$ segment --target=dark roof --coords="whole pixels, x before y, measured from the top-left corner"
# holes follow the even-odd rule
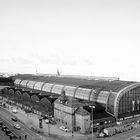
[[[88,115],[90,115],[90,113],[84,109],[82,108],[84,107],[80,107],[76,110],[76,114],[79,114],[83,116]]]
[[[74,108],[78,108],[76,107],[82,106],[82,103],[78,102],[78,99],[70,97],[67,97],[67,101],[64,101],[66,102],[62,105],[67,106]],[[60,100],[62,99],[62,96],[59,96],[57,100],[54,101],[57,102],[59,104],[61,104]]]
[[[40,76],[28,74],[24,74],[22,75],[18,75],[15,77],[22,79],[27,79],[32,80],[45,82],[50,83],[60,84],[72,86],[78,86],[84,88],[96,89],[100,89],[106,91],[112,91],[117,92],[123,88],[130,85],[134,83],[135,83],[137,82],[129,81],[113,80],[106,80],[100,79],[96,80],[91,78],[92,79],[85,78],[75,77],[77,78],[72,77],[68,76],[70,77],[61,76],[63,77],[59,76]]]

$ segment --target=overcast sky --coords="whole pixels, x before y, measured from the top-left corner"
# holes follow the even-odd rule
[[[0,0],[0,72],[17,73],[35,73],[36,69],[40,73],[56,73],[56,69],[59,68],[60,74],[90,75],[91,76],[102,76],[121,77],[119,79],[140,81],[140,0]]]

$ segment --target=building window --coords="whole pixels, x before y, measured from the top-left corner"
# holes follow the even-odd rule
[[[139,100],[137,100],[137,110],[139,110]]]
[[[136,110],[135,109],[135,101],[133,99],[132,104],[132,111]]]

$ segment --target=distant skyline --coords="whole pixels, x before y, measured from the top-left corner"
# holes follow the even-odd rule
[[[0,51],[1,49],[0,58],[0,72],[17,73],[36,73],[36,69],[40,73],[57,73],[57,69],[59,69],[60,74],[81,75],[94,76],[117,77],[123,80],[127,80],[140,81],[140,68],[139,64],[140,58],[140,0],[64,0],[0,0]]]

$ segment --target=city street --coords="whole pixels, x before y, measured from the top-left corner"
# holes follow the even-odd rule
[[[35,114],[30,113],[28,114],[24,113],[26,112],[22,110],[18,107],[18,113],[12,113],[12,106],[11,106],[7,104],[7,108],[1,108],[0,111],[2,116],[6,116],[7,117],[5,118],[10,120],[13,115],[17,117],[22,123],[19,123],[23,126],[22,127],[23,134],[27,134],[30,139],[33,139],[34,136],[38,137],[40,140],[45,140],[50,139],[50,140],[67,139],[72,139],[72,136],[70,132],[65,132],[59,129],[59,127],[55,125],[47,124],[43,121],[43,128],[41,129],[39,129],[39,116]],[[128,138],[137,134],[139,134],[140,130],[140,127],[138,127],[136,128],[126,132],[115,135],[111,137],[101,138],[96,138],[95,135],[93,136],[94,140],[104,139],[107,140],[123,140],[128,139]],[[92,136],[90,135],[85,135],[74,133],[73,139],[80,140],[78,139],[85,140],[92,140]],[[35,128],[37,130],[44,132],[45,136],[46,137],[41,136],[39,137],[39,135],[31,131],[32,130],[28,129],[32,127]],[[49,137],[48,133],[49,131],[49,133],[51,137]],[[25,125],[26,125],[29,127],[25,127]],[[17,106],[13,107],[16,108],[16,107]],[[22,124],[26,124],[24,125]]]
[[[54,133],[57,138],[53,137],[54,138],[49,137],[50,140],[53,139],[51,140],[56,140],[61,138],[62,139],[72,139],[71,133],[67,132],[62,132],[64,131],[60,130],[58,126],[50,125],[50,123],[48,128],[48,124],[45,123],[46,122],[43,122],[43,126],[42,130],[39,131],[41,131],[45,132],[45,133],[48,138],[48,132],[54,136]],[[18,109],[18,113],[14,115],[24,122],[24,123],[29,126],[27,127],[31,127],[31,126],[39,130],[39,123],[38,116],[39,115],[33,114],[27,114],[22,110],[19,108]],[[140,133],[140,128],[138,125],[138,127],[133,129],[129,131],[118,134],[111,137],[101,138],[96,138],[95,135],[93,136],[94,140],[104,139],[107,140],[125,140],[131,137]],[[74,137],[72,138],[79,140],[79,139],[84,140],[92,140],[92,139],[91,135],[82,135],[74,133]],[[9,109],[6,109],[12,113],[13,112]],[[49,128],[49,131],[48,129]]]
[[[21,130],[23,135],[27,135],[30,140],[35,140],[36,137],[37,139],[38,140],[45,140],[49,139],[50,140],[67,139],[72,139],[72,135],[71,132],[65,132],[59,129],[59,124],[58,126],[56,125],[46,124],[43,120],[43,127],[41,130],[39,127],[39,115],[32,113],[25,113],[25,111],[20,108],[19,107],[7,104],[6,103],[6,108],[1,107],[0,110],[1,117],[6,117],[4,118],[11,121],[11,117],[15,116],[20,120],[20,124],[22,127],[22,129]],[[140,134],[140,126],[138,126],[138,127],[126,132],[120,133],[115,135],[111,137],[101,138],[96,138],[95,135],[93,136],[94,140],[104,139],[107,140],[126,140],[129,138],[138,134]],[[73,139],[80,140],[78,139],[85,140],[92,140],[92,136],[90,135],[83,135],[75,132],[73,135]],[[43,135],[42,136],[30,130],[29,128],[34,128],[34,129],[39,131],[43,133]],[[13,113],[12,110],[13,106],[15,108],[17,108],[18,113]]]
[[[15,133],[19,133],[17,134],[22,137],[22,138],[26,136],[24,135],[27,135],[27,139],[32,140],[43,140],[43,137],[42,137],[38,135],[34,132],[33,132],[25,126],[25,125],[18,121],[19,122],[15,122],[10,119],[15,116],[11,113],[10,113],[4,109],[2,108],[0,108],[0,118],[4,121],[5,121],[11,125],[11,127],[17,132]],[[14,129],[14,124],[18,124],[17,123],[21,126],[21,129],[19,130]]]
[[[22,127],[21,132],[22,130],[22,133],[27,135],[29,139],[30,140],[49,140],[47,139],[52,140],[50,139],[55,140],[61,139],[59,138],[54,138],[57,137],[53,134],[51,134],[51,132],[54,128],[53,129],[50,125],[49,127],[49,131],[50,135],[48,135],[48,126],[47,124],[43,123],[43,127],[45,128],[41,129],[43,130],[39,129],[39,123],[38,116],[34,114],[27,114],[22,110],[19,108],[18,109],[18,113],[13,113],[11,107],[13,106],[8,105],[8,108],[0,108],[1,116],[2,117],[6,116],[5,120],[6,119],[11,120],[12,117],[15,116],[20,120],[20,124]],[[42,131],[46,128],[47,128],[45,131],[46,134],[42,135],[40,135],[30,130],[29,128],[31,128],[31,127],[41,132]]]

